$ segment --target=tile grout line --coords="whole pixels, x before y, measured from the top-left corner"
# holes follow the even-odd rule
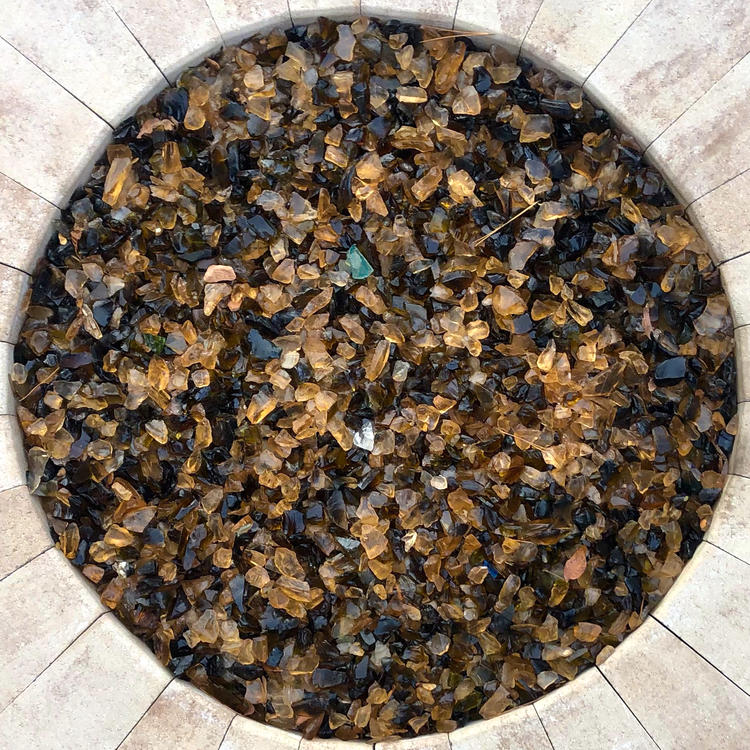
[[[43,555],[51,549],[55,548],[56,545],[54,543],[50,543],[50,545],[40,552],[34,555],[24,562],[18,567],[9,573],[4,576],[0,578],[0,583],[4,582],[17,572],[21,570],[27,565],[38,558]]]
[[[117,11],[109,0],[107,0],[107,4],[120,22],[148,58],[159,72],[169,86],[173,85],[169,79],[153,57],[131,29],[120,16]]]
[[[590,78],[602,63],[643,14],[650,6],[654,0],[649,0],[646,4],[620,35],[586,76],[580,85],[583,90]]]
[[[747,561],[728,551],[714,542],[705,538],[705,535],[702,541],[710,545],[721,552],[729,556],[746,565],[750,566],[750,562]]]
[[[48,199],[34,190],[28,187],[19,181],[4,172],[0,170],[0,175],[1,175],[20,187],[28,191],[51,206],[55,208],[59,211],[63,210],[58,204]]]
[[[456,0],[456,3],[453,14],[453,18],[451,28],[453,30],[455,30],[456,24],[457,15],[459,7],[461,0]],[[360,0],[360,7],[361,5],[362,0]]]
[[[640,719],[601,669],[599,665],[595,665],[595,667],[599,673],[604,679],[619,699],[650,739],[657,750],[661,750],[659,745]]]
[[[236,719],[239,714],[235,713],[229,721],[217,747],[216,750],[220,750],[235,719]]]
[[[684,208],[687,209],[695,203],[710,194],[748,172],[750,172],[750,167],[747,167],[736,174],[720,183],[699,196],[695,198],[685,205]]]
[[[132,733],[133,731],[154,705],[164,693],[169,686],[176,678],[173,674],[166,684],[149,705],[118,744],[114,750],[118,750]]]
[[[10,708],[31,686],[35,684],[40,677],[54,664],[81,638],[85,635],[96,622],[104,616],[112,612],[108,609],[99,613],[86,627],[81,633],[77,636],[45,667],[39,673],[29,684],[25,687],[0,711],[0,715]]]
[[[226,41],[224,38],[223,34],[216,21],[212,10],[208,0],[203,0],[212,22],[221,40],[223,48],[227,46]]]
[[[750,697],[750,693],[740,686],[731,678],[715,665],[688,642],[652,613],[648,616],[650,616],[676,638],[698,656],[739,690],[748,697]]]
[[[652,145],[668,130],[674,125],[717,86],[726,76],[750,54],[750,50],[744,54],[721,75],[701,94],[678,115],[670,124],[663,128],[661,132],[655,137],[650,142],[643,151],[644,157]]]
[[[546,728],[539,712],[536,705],[536,701],[531,703],[531,704],[545,735],[548,742],[549,746],[553,750],[555,750],[554,746]]]
[[[14,50],[47,77],[94,115],[108,126],[114,132],[114,127],[102,116],[46,71],[23,52],[1,35],[0,38]]]
[[[527,37],[538,15],[545,0],[541,0],[538,5],[536,9],[529,25],[525,31],[518,50],[516,57],[517,60],[522,57],[524,44],[525,44]]]

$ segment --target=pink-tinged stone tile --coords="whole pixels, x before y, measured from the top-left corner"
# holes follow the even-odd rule
[[[0,661],[3,666],[3,678],[0,682],[0,708],[4,708],[23,691],[85,630],[104,609],[93,590],[58,550],[53,548],[36,557],[0,582],[0,617],[3,635],[0,645]],[[2,744],[3,733],[0,728],[0,747],[11,747]]]
[[[719,266],[722,284],[730,303],[733,321],[735,326],[741,326],[750,324],[750,253],[726,261]]]
[[[293,22],[297,24],[313,21],[320,16],[336,19],[356,19],[360,14],[360,0],[290,0],[289,5]]]
[[[735,349],[737,369],[737,395],[738,401],[750,401],[750,326],[742,326],[734,330],[735,344]]]
[[[253,750],[263,748],[268,748],[274,750],[298,750],[302,736],[237,715],[233,720],[219,750]]]
[[[750,48],[750,5],[732,0],[653,0],[604,58],[588,79],[586,88],[600,104],[607,108],[617,121],[638,138],[644,146],[649,144],[730,69]]]
[[[602,665],[600,669],[661,750],[713,750],[720,748],[739,750],[747,746],[747,739],[750,734],[750,697],[662,625],[651,617],[644,624],[626,639]]]
[[[375,743],[375,750],[451,750],[450,740],[448,734],[429,734],[407,739],[389,740]]]
[[[712,521],[705,538],[714,545],[750,564],[750,478],[743,476],[730,475],[724,488],[720,499],[715,508]]]
[[[25,485],[27,468],[26,455],[23,445],[21,431],[15,415],[0,416],[0,491],[18,486]]]
[[[24,485],[0,492],[0,579],[5,578],[33,558],[52,546],[52,541],[46,518],[36,498],[32,497]]]
[[[495,40],[512,52],[517,53],[526,34],[541,4],[541,0],[463,0],[459,0],[455,20],[455,29],[470,31],[490,32],[489,40]],[[479,42],[485,42],[479,37]]]
[[[397,16],[399,19],[414,22],[420,24],[428,24],[449,30],[452,26],[458,0],[403,0],[399,5]],[[372,17],[376,17],[386,20],[394,16],[393,6],[386,0],[361,0],[361,9],[363,14]]]
[[[474,722],[449,734],[450,743],[452,750],[474,750],[485,747],[496,749],[507,748],[514,750],[552,750],[552,746],[548,740],[540,720],[533,706],[528,705],[513,709],[502,715],[491,719]]]
[[[648,4],[648,0],[545,0],[536,15],[521,48],[521,55],[531,59],[543,67],[550,67],[565,77],[579,84],[583,82],[627,28]]]
[[[0,341],[12,343],[16,341],[25,315],[24,306],[26,295],[30,285],[30,276],[26,273],[15,268],[0,264]]]
[[[112,125],[116,125],[166,83],[161,73],[105,0],[3,0],[3,12],[0,18],[0,35],[56,81]]]
[[[226,44],[235,44],[259,30],[268,30],[274,27],[285,29],[292,25],[288,3],[284,0],[206,0],[208,6]]]
[[[98,117],[8,44],[0,39],[0,99],[4,103],[0,113],[0,172],[38,194],[47,200],[60,206],[66,203],[72,190],[85,175],[111,135],[111,129]]]
[[[204,0],[123,0],[109,0],[115,11],[166,76],[172,81],[186,66],[198,63],[206,56],[222,47],[222,39],[218,29]]]

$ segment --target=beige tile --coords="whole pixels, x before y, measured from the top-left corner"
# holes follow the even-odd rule
[[[75,640],[104,609],[95,593],[57,549],[50,549],[25,565],[0,582],[0,614],[3,636],[0,642],[0,660],[3,676],[0,686],[0,708],[4,708],[17,696]]]
[[[0,21],[0,35],[61,85],[111,124],[115,126],[167,83],[162,75],[105,0],[4,0],[2,17]]]
[[[20,427],[15,416],[0,416],[0,491],[26,484],[26,471],[27,467],[26,456],[23,445]]]
[[[713,544],[750,564],[750,478],[730,475],[724,488],[721,497],[714,510],[713,519],[705,538]]]
[[[734,330],[735,344],[735,351],[737,367],[737,395],[738,401],[750,401],[750,326],[742,326]]]
[[[0,492],[0,579],[4,578],[51,546],[52,542],[46,518],[36,498],[32,497],[26,487],[22,486]]]
[[[603,673],[662,750],[714,750],[721,748],[736,750],[747,747],[747,739],[750,734],[750,697],[733,684],[717,670],[653,618],[647,618],[646,622],[620,645],[601,667]]]
[[[163,750],[174,747],[180,750],[217,750],[235,713],[206,694],[187,683],[175,679],[167,687],[124,740],[117,750]]]
[[[552,746],[547,738],[539,718],[533,707],[527,705],[512,710],[496,718],[474,722],[449,734],[450,743],[452,750],[477,750],[482,747],[494,750],[552,750]]]
[[[750,641],[747,636],[750,605],[750,565],[707,543],[702,543],[666,596],[654,611],[653,616],[665,625],[743,690],[750,691]]]
[[[267,30],[275,26],[284,30],[292,24],[286,0],[206,0],[218,27],[226,44],[235,44],[258,30]]]
[[[541,0],[471,0],[459,0],[454,28],[469,31],[490,31],[492,38],[512,52],[517,53],[537,11],[541,4]]]
[[[267,748],[271,750],[298,750],[301,739],[300,735],[286,731],[237,715],[232,722],[224,740],[221,744],[219,750],[259,750]]]
[[[739,402],[737,410],[738,428],[732,451],[729,458],[728,470],[730,474],[735,474],[750,477],[750,403],[746,402]]]
[[[125,630],[112,613],[101,617],[82,635],[0,715],[0,747],[42,750],[114,750],[169,682],[170,676],[141,642]]]
[[[297,24],[310,22],[321,16],[336,19],[356,19],[360,14],[360,0],[290,0],[289,5],[293,22]]]
[[[30,285],[30,276],[26,273],[0,263],[0,341],[11,342],[16,342],[25,314],[23,308],[26,293]]]
[[[223,40],[204,0],[131,0],[109,0],[115,11],[164,73],[172,82],[185,67],[200,62],[204,57],[220,48]]]
[[[529,58],[545,67],[551,67],[563,76],[581,84],[647,4],[649,0],[545,0],[540,7],[521,48],[521,55]]]
[[[451,750],[451,747],[448,734],[429,734],[412,738],[378,742],[375,745],[375,750]]]
[[[746,212],[738,210],[738,206],[743,206],[750,202],[750,171],[749,169],[691,204],[688,209],[691,220],[698,226],[708,243],[712,257],[718,262],[722,262],[750,251],[750,218]]]
[[[555,750],[659,750],[620,698],[596,668],[590,668],[571,682],[537,701],[535,705],[544,727]]]
[[[736,326],[740,326],[750,324],[750,253],[722,263],[719,267],[722,285],[730,302],[733,321]]]
[[[719,80],[660,136],[651,144],[646,153],[670,181],[678,187],[683,201],[688,202],[695,200],[730,178],[750,167],[750,129],[744,126],[750,116],[750,55],[741,60]]]
[[[16,414],[16,409],[15,398],[12,392],[9,377],[10,369],[13,363],[13,352],[14,346],[6,342],[0,342],[0,415],[7,415]]]
[[[346,750],[351,747],[354,750],[372,750],[374,746],[374,742],[358,741],[346,741],[335,739],[324,739],[316,738],[313,740],[302,739],[298,750]]]
[[[646,146],[653,140],[747,52],[750,29],[750,5],[732,0],[653,0],[602,61],[587,81],[586,90]]]
[[[399,3],[398,18],[407,21],[431,24],[447,29],[452,27],[458,0],[403,0]],[[361,0],[361,8],[364,15],[380,18],[386,20],[392,18],[394,14],[392,4],[387,0]]]
[[[0,39],[0,100],[4,103],[0,115],[0,171],[9,177],[57,205],[64,205],[73,189],[84,176],[111,135],[111,130],[105,123],[5,42]]]
[[[0,257],[3,263],[25,271],[32,272],[53,230],[53,223],[59,218],[59,209],[26,188],[0,173]]]

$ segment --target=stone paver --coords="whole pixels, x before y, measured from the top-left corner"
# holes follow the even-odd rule
[[[180,750],[217,750],[234,715],[233,711],[191,685],[175,679],[166,688],[133,729],[117,750],[163,750],[174,747]]]
[[[8,375],[13,362],[13,345],[6,342],[0,342],[0,415],[10,415],[16,413],[15,399],[12,392]]]
[[[493,719],[474,722],[449,734],[450,743],[452,750],[475,750],[481,746],[497,750],[552,750],[540,720],[533,706],[521,706]]]
[[[723,490],[721,498],[714,511],[713,519],[705,538],[713,544],[750,564],[750,478],[730,475]]]
[[[736,210],[738,206],[746,205],[750,199],[750,169],[701,197],[689,206],[688,211],[691,218],[696,224],[709,244],[709,250],[716,262],[722,262],[750,251],[750,221],[744,212]]]
[[[742,125],[750,116],[750,55],[741,60],[718,81],[659,137],[654,141],[646,152],[670,181],[678,188],[683,201],[690,203],[728,179],[750,167],[750,130]]]
[[[291,25],[289,10],[286,0],[206,0],[212,14],[226,44],[235,44],[258,30],[267,30],[274,26],[285,29]]]
[[[16,342],[24,317],[24,312],[22,308],[25,296],[30,285],[30,277],[27,273],[0,263],[0,341],[11,342]]]
[[[15,416],[0,416],[0,445],[2,449],[0,453],[0,491],[26,484],[26,456],[23,446],[20,427]]]
[[[750,403],[746,402],[742,402],[738,404],[737,413],[738,424],[732,451],[729,460],[728,470],[730,474],[735,474],[750,478]]]
[[[731,308],[733,321],[736,326],[740,326],[750,324],[750,253],[727,261],[719,266],[722,285],[729,299]]]
[[[111,130],[104,122],[9,45],[0,39],[0,100],[3,104],[0,120],[0,171],[4,174],[58,206],[64,205],[73,189],[89,169],[111,135]],[[3,315],[7,315],[3,300]]]
[[[45,516],[36,498],[32,497],[25,486],[0,491],[0,579],[4,578],[51,546],[52,541]]]
[[[112,614],[106,614],[97,620],[0,715],[0,747],[40,750],[114,750],[162,691],[171,677],[141,642],[125,630]]]
[[[603,664],[600,669],[657,744],[660,750],[713,750],[720,748],[736,750],[747,747],[747,739],[750,734],[750,698],[717,670],[653,618],[647,618],[646,622],[624,641]]]
[[[114,126],[135,110],[139,103],[146,100],[166,83],[160,72],[105,0],[4,0],[0,26],[0,35],[66,89]]]
[[[497,41],[513,53],[517,53],[526,34],[543,0],[473,0],[459,0],[455,21],[455,29],[471,31],[491,32],[490,40]]]
[[[698,549],[665,598],[653,613],[655,617],[745,691],[750,690],[750,641],[747,636],[747,614],[750,609],[750,565],[711,545],[703,543]]]
[[[59,210],[53,205],[26,188],[0,173],[0,257],[3,263],[28,272],[32,272],[53,229],[52,223],[59,217]]]
[[[431,734],[407,739],[377,742],[375,745],[375,750],[451,750],[451,746],[448,734]]]
[[[398,18],[408,21],[431,24],[448,30],[451,28],[458,0],[402,0],[399,4]],[[361,11],[365,15],[387,19],[394,17],[392,6],[388,0],[361,0]]]
[[[297,24],[313,21],[321,15],[336,19],[354,19],[360,15],[360,0],[290,0],[289,4],[293,22]]]
[[[326,739],[316,738],[313,740],[302,739],[298,750],[346,750],[351,747],[354,750],[372,750],[374,746],[374,742],[358,741],[346,741],[335,739]]]
[[[540,7],[523,43],[521,54],[544,66],[553,68],[563,76],[577,83],[581,84],[647,4],[649,0],[545,0]]]
[[[237,715],[232,722],[219,750],[266,750],[298,750],[301,738],[299,735],[289,732]]]
[[[737,395],[738,401],[750,401],[750,326],[742,326],[734,330],[735,342],[735,348],[737,367]]]
[[[57,549],[50,549],[0,581],[0,615],[3,637],[0,641],[0,660],[3,678],[0,682],[0,709],[4,708],[17,696],[73,642],[104,609],[92,588],[85,585],[80,576]]]
[[[109,0],[115,11],[166,76],[172,81],[187,65],[199,62],[202,58],[218,49],[222,43],[221,36],[204,0],[123,0]]]
[[[625,704],[596,668],[591,668],[567,685],[540,699],[535,705],[544,727],[555,750],[657,750],[656,746]]]
[[[587,81],[586,88],[601,105],[640,140],[644,147],[652,141],[731,68],[750,49],[750,5],[732,0],[653,0],[602,61]]]

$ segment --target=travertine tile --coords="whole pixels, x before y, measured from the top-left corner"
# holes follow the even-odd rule
[[[730,303],[733,321],[735,326],[740,326],[750,324],[750,254],[746,254],[727,261],[719,266],[722,284]]]
[[[111,129],[99,118],[0,38],[0,99],[3,103],[0,119],[0,172],[59,206],[64,205],[73,189],[91,165],[111,134]]]
[[[290,0],[289,4],[292,18],[295,24],[310,22],[321,16],[337,19],[356,19],[360,14],[360,0]]]
[[[188,65],[197,63],[204,57],[220,48],[223,40],[204,0],[131,0],[109,0],[115,11],[167,77],[172,81]]]
[[[435,25],[441,28],[450,29],[452,26],[458,0],[403,0],[399,3],[398,18],[402,20]],[[386,19],[392,18],[394,14],[392,5],[386,0],[361,0],[361,10],[364,15]]]
[[[15,415],[0,416],[0,491],[26,484],[26,472],[27,468],[26,455],[23,446],[21,431]]]
[[[354,750],[372,750],[374,746],[374,742],[327,739],[316,738],[313,740],[302,739],[298,750],[346,750],[351,747]]]
[[[375,750],[451,750],[451,747],[448,734],[431,734],[412,738],[389,741],[377,742],[375,745]]]
[[[0,660],[3,678],[0,682],[0,708],[4,708],[17,696],[75,640],[104,609],[95,593],[57,549],[49,549],[0,582],[0,614],[3,636],[0,642]],[[0,747],[5,747],[0,739]]]
[[[646,622],[624,641],[603,664],[600,669],[662,750],[715,750],[719,748],[738,750],[747,746],[747,739],[750,734],[750,697],[733,684],[717,670],[653,618],[647,618]]]
[[[688,202],[695,200],[730,178],[750,167],[750,130],[743,125],[750,117],[750,55],[741,60],[719,80],[647,148],[647,155],[679,190],[682,200]]]
[[[744,211],[738,211],[737,207],[745,205],[750,201],[750,168],[691,204],[688,209],[689,216],[701,231],[709,246],[709,251],[716,262],[722,262],[750,251],[750,221]]]
[[[581,84],[648,3],[648,0],[545,0],[540,7],[521,48],[521,55],[529,58],[543,66],[550,67],[576,83]]]
[[[736,474],[742,476],[750,477],[750,402],[739,402],[737,409],[738,429],[735,438],[732,451],[729,458],[728,470],[730,474]]]
[[[0,747],[42,750],[81,750],[85,748],[100,750],[114,750],[162,691],[170,679],[170,675],[140,641],[126,631],[112,613],[100,618],[82,635],[0,715]]]
[[[30,284],[30,277],[27,273],[0,263],[0,340],[12,343],[16,341],[24,318],[24,312],[22,308],[27,290]]]
[[[526,34],[541,4],[542,0],[476,0],[459,0],[455,20],[454,28],[459,30],[491,32],[491,40],[496,40],[513,53],[517,53]]]
[[[206,0],[218,27],[226,44],[235,44],[251,34],[257,30],[267,30],[273,27],[286,28],[292,24],[286,0]]]
[[[9,377],[10,369],[13,363],[13,352],[14,346],[6,342],[0,342],[0,415],[10,415],[16,413],[16,408],[15,399],[11,389]]]
[[[160,72],[105,0],[4,0],[0,28],[0,35],[56,81],[112,125],[116,125],[166,83]]]
[[[476,750],[483,747],[494,750],[553,750],[534,707],[526,705],[512,710],[496,718],[474,722],[449,734],[450,743],[452,750]]]
[[[46,518],[36,498],[32,497],[25,485],[0,492],[0,579],[4,578],[33,558],[53,545]]]
[[[734,330],[735,344],[735,349],[737,368],[737,395],[738,401],[750,401],[750,326],[742,326]]]
[[[301,738],[299,735],[295,734],[237,715],[232,722],[219,750],[258,750],[268,748],[274,750],[298,750]]]
[[[59,216],[59,210],[55,206],[21,185],[0,173],[0,257],[3,263],[28,272],[32,272],[53,229],[53,223]]]
[[[543,725],[555,750],[619,750],[623,748],[630,750],[659,750],[620,698],[596,668],[591,668],[563,687],[540,699],[535,704]]]
[[[709,544],[702,543],[666,596],[654,611],[653,616],[665,625],[730,679],[746,691],[750,690],[750,641],[747,636],[747,614],[750,609],[750,565]]]
[[[679,3],[669,0],[653,0],[602,61],[587,81],[586,90],[646,146],[653,140],[747,52],[750,29],[750,5],[734,0],[683,0]],[[722,33],[710,33],[710,29],[722,29]]]
[[[163,750],[174,747],[180,750],[217,750],[234,715],[233,711],[191,685],[175,678],[167,687],[124,740],[117,750]]]
[[[750,478],[730,475],[724,488],[720,500],[714,510],[713,519],[705,538],[713,544],[750,564]]]

